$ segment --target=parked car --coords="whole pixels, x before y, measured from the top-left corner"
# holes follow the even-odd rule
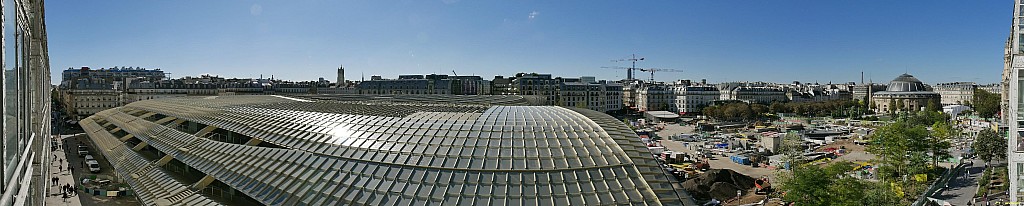
[[[86,162],[91,161],[95,161],[96,159],[91,155],[85,155],[85,158],[84,158]]]
[[[84,156],[89,154],[88,147],[87,147],[83,145],[79,145],[78,148],[78,152],[77,150],[79,157]]]
[[[101,171],[98,161],[94,160],[87,160],[86,163],[88,167],[90,172],[95,173],[97,173]]]

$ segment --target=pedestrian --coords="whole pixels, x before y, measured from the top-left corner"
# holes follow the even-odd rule
[[[67,200],[69,197],[67,193],[66,192],[62,192],[62,194],[63,202],[67,202]]]
[[[58,165],[58,171],[63,171],[63,165]]]
[[[72,192],[75,193],[73,194],[77,196],[78,195],[77,192],[77,185],[73,185],[75,186],[72,186]]]
[[[63,159],[58,159],[59,164],[63,164]]]

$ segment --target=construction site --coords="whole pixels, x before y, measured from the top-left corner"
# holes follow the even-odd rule
[[[699,202],[708,205],[778,205],[783,203],[771,184],[792,165],[784,161],[780,151],[783,138],[789,131],[768,127],[747,127],[711,132],[701,132],[696,124],[664,123],[655,123],[637,127],[642,140],[646,143],[653,155],[663,162],[663,167],[681,181],[683,188]],[[854,169],[849,173],[864,179],[874,179],[873,165],[867,162],[875,156],[867,153],[864,146],[858,140],[869,132],[861,128],[838,128],[834,125],[824,126],[807,126],[813,129],[831,129],[838,132],[819,138],[815,132],[824,133],[820,131],[803,132],[799,139],[802,151],[800,157],[803,165],[825,165],[837,162],[849,162]]]

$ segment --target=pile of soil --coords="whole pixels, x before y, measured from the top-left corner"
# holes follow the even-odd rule
[[[722,201],[736,197],[736,191],[741,190],[746,191],[754,187],[754,178],[744,175],[728,169],[712,169],[696,177],[683,182],[683,188],[697,200],[709,200],[713,198]]]

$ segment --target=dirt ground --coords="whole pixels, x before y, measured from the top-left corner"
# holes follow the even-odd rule
[[[846,147],[845,148],[848,154],[849,153],[860,151],[865,151],[866,148],[864,146],[855,144],[852,140],[839,140],[827,145],[817,149],[816,152],[824,152],[826,148],[834,148],[838,149],[842,147]]]

